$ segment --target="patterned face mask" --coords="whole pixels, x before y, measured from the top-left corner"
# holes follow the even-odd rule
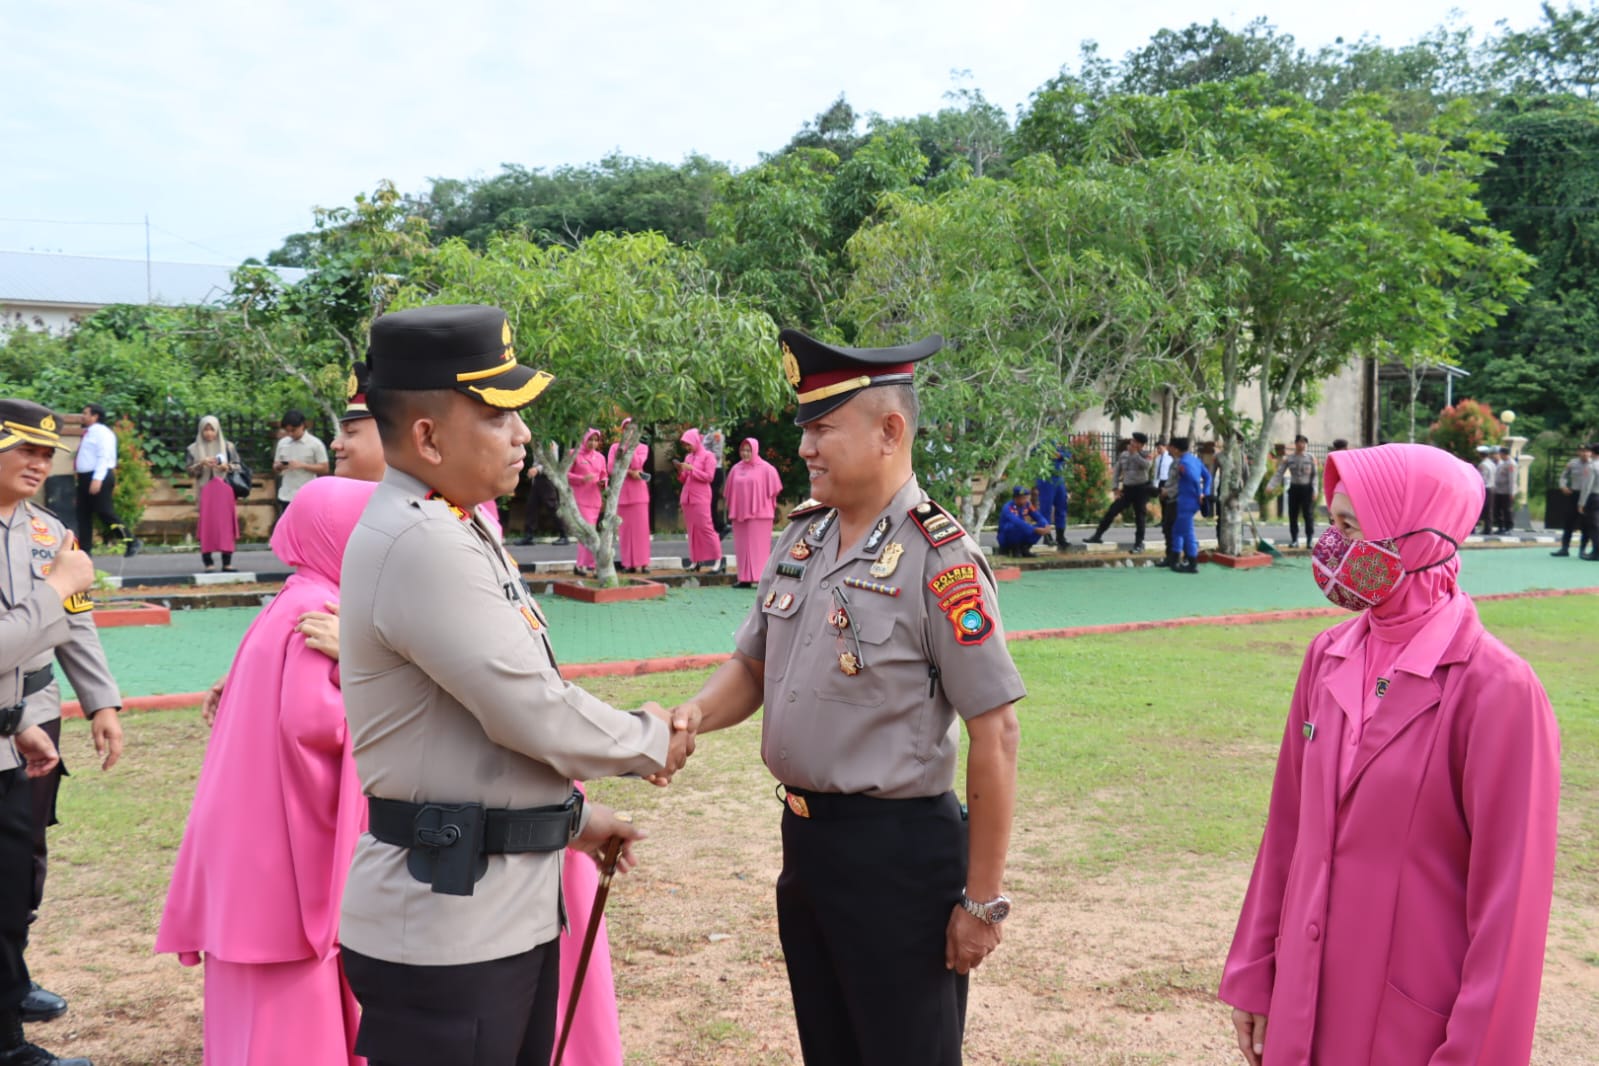
[[[1433,533],[1448,542],[1458,550],[1458,542],[1439,531],[1427,528],[1382,541],[1349,540],[1334,526],[1329,526],[1312,549],[1312,569],[1317,585],[1331,602],[1348,610],[1359,611],[1375,607],[1389,599],[1398,590],[1406,573],[1415,573],[1441,565],[1452,558],[1453,554],[1413,571],[1405,571],[1399,554],[1398,541],[1423,532]]]

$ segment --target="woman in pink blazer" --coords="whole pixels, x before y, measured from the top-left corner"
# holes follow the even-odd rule
[[[744,439],[739,446],[740,461],[728,472],[725,488],[729,519],[733,526],[738,580],[735,587],[750,588],[758,584],[771,552],[776,500],[782,489],[781,480],[775,466],[760,458],[758,440],[752,437]]]
[[[1251,1066],[1523,1066],[1530,1060],[1552,892],[1559,782],[1558,729],[1544,690],[1529,665],[1484,630],[1471,599],[1457,586],[1457,548],[1480,514],[1483,484],[1471,466],[1431,446],[1399,444],[1334,453],[1327,461],[1323,485],[1333,524],[1313,548],[1313,574],[1331,601],[1360,613],[1313,640],[1300,673],[1280,752],[1264,836],[1220,986],[1220,998],[1233,1006],[1241,1051]]]
[[[599,430],[590,427],[585,434],[568,470],[567,477],[578,511],[591,526],[598,521],[603,505],[603,491],[608,481],[605,458],[598,452],[597,443],[600,436]],[[575,569],[580,573],[594,574],[595,559],[591,551],[580,544],[577,549]]]
[[[636,445],[624,468],[619,465],[620,440],[609,447],[607,464],[611,478],[625,477],[618,501],[619,532],[621,569],[629,573],[648,573],[651,549],[650,528],[650,500],[646,467],[649,457],[649,446],[643,443]],[[632,421],[626,418],[622,424],[623,431]]]
[[[720,539],[716,533],[711,515],[712,490],[717,464],[714,454],[704,446],[700,432],[692,427],[682,434],[680,441],[689,451],[684,459],[675,461],[679,480],[684,483],[680,493],[680,504],[687,532],[689,557],[684,563],[684,569],[698,570],[703,566],[712,566],[711,573],[721,573],[726,569]]]

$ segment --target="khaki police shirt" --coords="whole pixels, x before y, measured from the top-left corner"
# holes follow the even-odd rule
[[[1288,453],[1280,461],[1279,470],[1287,474],[1290,485],[1305,486],[1314,484],[1316,473],[1316,461],[1308,452],[1303,454],[1295,453]]]
[[[1150,483],[1151,461],[1149,456],[1141,452],[1122,451],[1118,456],[1114,465],[1114,481],[1116,486],[1120,488],[1134,487]]]
[[[619,711],[561,678],[543,617],[505,552],[479,520],[430,495],[427,485],[391,467],[370,501],[345,551],[341,587],[341,680],[356,765],[365,794],[407,802],[480,803],[489,808],[525,808],[564,803],[577,779],[658,771],[665,763],[670,727],[652,715]],[[340,940],[358,953],[411,965],[450,965],[486,961],[521,953],[553,939],[559,931],[561,852],[493,855],[472,896],[437,894],[407,872],[407,851],[363,835],[358,843],[344,897]]]
[[[738,651],[764,662],[763,760],[775,777],[785,784],[812,791],[907,798],[941,794],[953,787],[959,738],[956,718],[969,719],[1025,697],[1025,688],[1007,650],[990,567],[977,544],[965,533],[936,548],[912,518],[912,511],[929,500],[913,477],[903,486],[857,546],[840,546],[837,513],[823,508],[795,519],[782,534],[759,584],[755,604],[737,634]],[[840,666],[840,655],[857,652],[850,631],[859,642],[860,672],[850,677]],[[896,564],[887,576],[871,576],[872,564],[893,557]],[[829,619],[842,606],[849,624],[842,630]],[[794,559],[794,548],[803,542],[808,559]],[[849,581],[875,583],[879,592]]]
[[[13,706],[20,699],[23,675],[58,661],[71,681],[86,713],[122,705],[121,694],[109,668],[90,609],[68,613],[56,592],[44,583],[56,556],[68,539],[68,530],[54,514],[26,500],[18,505],[8,522],[0,519],[0,533],[5,549],[4,578],[0,588],[0,705]],[[60,685],[54,682],[28,698],[22,721],[23,728],[61,717]],[[23,764],[9,742],[0,751],[0,771]]]

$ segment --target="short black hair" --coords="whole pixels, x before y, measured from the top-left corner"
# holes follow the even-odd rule
[[[1335,451],[1347,450],[1349,445],[1347,440],[1343,438],[1337,438],[1332,441],[1330,450]]]
[[[1507,446],[1500,446],[1498,450],[1499,454],[1506,455],[1511,454],[1511,449]]]
[[[283,416],[280,424],[282,428],[294,428],[306,424],[306,416],[301,410],[292,408],[285,412]]]
[[[1130,438],[1141,445],[1147,445],[1148,441],[1148,435],[1141,432],[1133,432]]]
[[[382,443],[387,447],[398,446],[411,425],[419,417],[438,417],[442,407],[455,392],[451,390],[397,390],[373,388],[367,393],[368,408],[376,423]]]
[[[89,403],[85,405],[85,409],[94,415],[99,422],[105,422],[107,415],[106,409],[100,403]]]
[[[1308,445],[1308,437],[1302,434],[1297,434],[1294,439],[1294,444],[1304,443]]]
[[[1173,436],[1169,442],[1169,446],[1174,449],[1181,452],[1187,452],[1189,449],[1189,438],[1182,436]]]

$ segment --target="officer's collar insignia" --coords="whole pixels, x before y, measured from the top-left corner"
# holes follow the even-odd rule
[[[878,551],[890,529],[890,519],[885,515],[874,527],[863,546],[863,551],[869,555],[874,555]]]
[[[836,509],[830,511],[825,515],[812,523],[807,532],[808,538],[820,543],[826,536],[832,525],[837,518],[838,513]]]
[[[873,578],[886,578],[892,576],[896,569],[904,550],[903,545],[898,542],[890,542],[884,548],[882,553],[870,568],[869,573]]]
[[[452,513],[461,521],[466,522],[470,521],[470,515],[463,509],[451,502],[435,491],[430,491],[425,498],[428,500],[438,500],[444,503]]]

